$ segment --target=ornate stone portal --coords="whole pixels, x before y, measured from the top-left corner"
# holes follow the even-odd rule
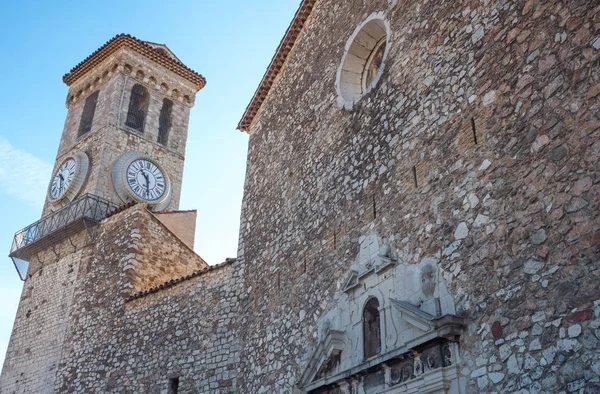
[[[459,357],[459,340],[464,324],[463,319],[455,315],[454,304],[438,274],[433,259],[424,258],[420,264],[408,264],[390,244],[381,245],[379,237],[374,235],[361,238],[361,246],[356,265],[351,270],[338,302],[319,322],[319,343],[301,379],[300,388],[303,393],[315,394],[352,393],[459,393],[464,391],[464,382],[459,379],[457,364]]]

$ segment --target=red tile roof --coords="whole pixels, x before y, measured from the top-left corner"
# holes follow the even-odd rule
[[[236,262],[238,260],[234,258],[229,259],[228,257],[225,262],[212,266],[205,267],[186,276],[185,277],[175,278],[167,282],[161,284],[149,289],[142,291],[136,293],[127,298],[126,301],[131,301],[160,291],[174,286],[185,281],[201,276],[208,273],[230,265]]]
[[[119,34],[108,41],[67,73],[63,77],[63,82],[69,86],[80,78],[95,66],[123,47],[128,47],[143,55],[191,82],[195,84],[198,90],[202,89],[207,82],[203,76],[189,68],[179,61],[168,56],[155,49],[150,45],[145,42],[127,34]]]
[[[275,80],[281,71],[292,49],[304,27],[307,20],[311,14],[317,0],[303,0],[284,36],[279,45],[263,78],[237,126],[238,130],[248,132],[253,122],[256,115],[269,92]]]

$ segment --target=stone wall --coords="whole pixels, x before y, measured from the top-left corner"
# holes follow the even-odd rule
[[[127,285],[130,289],[131,294],[141,292],[170,281],[173,279],[185,277],[201,270],[208,268],[208,264],[189,247],[140,204],[132,208],[132,218],[126,223],[132,228],[128,244],[132,257],[124,268],[127,276]]]
[[[62,345],[68,325],[68,319],[73,301],[73,292],[77,282],[77,277],[80,266],[86,264],[91,248],[85,246],[88,237],[85,230],[69,239],[57,244],[52,248],[40,251],[30,265],[27,278],[25,282],[0,379],[0,393],[51,393],[62,352]]]
[[[600,302],[598,253],[600,188],[598,166],[600,116],[598,62],[600,47],[599,6],[591,2],[548,1],[448,2],[319,1],[251,130],[240,243],[245,283],[240,331],[242,339],[240,393],[292,392],[317,344],[317,321],[337,304],[344,278],[359,253],[358,238],[372,232],[391,240],[393,249],[404,251],[407,265],[435,261],[467,326],[461,339],[461,375],[468,379],[468,392],[506,391],[565,392],[600,390],[599,342]],[[391,33],[385,67],[377,86],[350,110],[339,108],[334,82],[347,39],[360,23],[375,12],[389,22]]]
[[[207,268],[180,280],[167,282],[132,297],[129,284],[131,271],[140,268],[137,276],[152,275],[148,267],[138,267],[140,256],[139,245],[146,245],[141,257],[151,254],[155,261],[163,264],[166,272],[170,265],[178,266],[182,262],[173,258],[173,240],[169,240],[164,229],[151,214],[138,205],[116,214],[101,223],[93,261],[80,274],[70,321],[69,331],[64,343],[63,353],[54,388],[55,392],[116,393],[132,392],[163,393],[168,390],[170,379],[179,378],[179,392],[216,393],[238,393],[236,386],[239,342],[235,330],[235,317],[239,315],[238,296],[242,284],[237,263],[231,262],[220,266]],[[163,238],[166,242],[157,242],[157,238]]]
[[[371,297],[379,298],[385,350],[394,349],[424,331],[399,321],[403,313],[414,313],[423,320],[445,314],[465,323],[450,365],[452,389],[473,392],[595,392],[600,390],[600,312],[599,219],[600,79],[597,73],[600,44],[600,6],[589,2],[503,0],[491,3],[462,0],[450,2],[320,0],[251,129],[238,259],[210,269],[141,205],[128,208],[100,222],[98,242],[89,246],[84,238],[69,251],[66,241],[42,253],[31,265],[1,381],[8,389],[26,392],[129,392],[166,393],[171,379],[179,379],[179,392],[234,393],[300,393],[321,339],[331,328],[346,336],[354,353],[341,356],[337,369],[367,368],[370,364],[361,355],[360,308]],[[78,105],[92,89],[94,83],[76,88],[59,156],[72,148],[90,152],[92,170],[86,189],[116,201],[110,178],[111,165],[124,151],[139,150],[156,158],[174,180],[172,209],[177,207],[183,163],[182,144],[161,148],[152,137],[121,128],[117,108],[127,108],[128,95],[99,110],[108,125],[74,141],[69,135],[76,125]],[[389,30],[384,68],[373,89],[352,106],[336,97],[336,75],[345,52],[347,38],[369,17],[382,18]],[[136,80],[152,87],[154,110],[149,124],[155,124],[161,81],[150,81],[151,68],[130,57],[102,85],[113,99]],[[382,256],[395,263],[384,270],[369,265]],[[381,389],[379,381],[361,385]],[[330,392],[331,387],[315,387],[316,392]],[[350,373],[342,379],[361,379]]]

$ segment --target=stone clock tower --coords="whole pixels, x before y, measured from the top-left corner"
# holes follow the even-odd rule
[[[0,381],[0,392],[39,393],[60,391],[54,387],[74,304],[88,293],[89,285],[83,285],[90,266],[97,266],[102,244],[110,245],[112,251],[122,256],[134,254],[136,236],[142,228],[154,227],[155,244],[167,243],[189,256],[178,263],[158,267],[154,260],[145,267],[141,245],[135,262],[116,259],[125,275],[118,284],[119,292],[124,294],[133,289],[140,290],[158,281],[187,273],[206,266],[205,262],[192,252],[195,212],[178,213],[189,117],[196,93],[205,85],[205,79],[182,63],[165,45],[140,40],[128,35],[118,35],[98,49],[62,78],[69,88],[66,104],[68,112],[41,220],[18,232],[15,236],[10,255],[25,284]],[[115,229],[106,224],[110,217],[128,209],[129,224],[122,221]],[[118,233],[132,236],[118,246],[114,239],[106,238]]]
[[[166,46],[138,40],[128,35],[119,35],[109,41],[64,76],[63,81],[70,87],[66,103],[68,112],[55,164],[55,173],[65,161],[80,153],[84,165],[76,166],[72,184],[63,185],[64,193],[52,199],[52,183],[44,210],[45,215],[70,202],[76,197],[87,193],[98,196],[118,205],[132,201],[148,201],[156,211],[178,209],[190,109],[193,105],[195,93],[205,85],[205,79],[184,65]],[[136,159],[148,160],[157,175],[147,170],[139,174],[140,179],[120,179],[127,173],[128,167]],[[157,190],[145,190],[157,187],[155,176],[161,174],[164,181]],[[147,182],[144,175],[150,177]]]

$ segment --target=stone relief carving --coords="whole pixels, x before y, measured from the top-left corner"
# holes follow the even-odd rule
[[[454,301],[443,281],[438,281],[437,258],[425,256],[415,265],[413,255],[407,255],[405,251],[396,248],[394,241],[398,236],[380,237],[376,233],[358,238],[359,248],[355,263],[346,274],[340,278],[340,292],[330,310],[320,318],[318,326],[319,343],[299,383],[300,391],[307,394],[348,393],[353,389],[358,393],[378,393],[408,381],[415,387],[448,387],[451,381],[456,383],[459,375],[452,346],[457,346],[455,341],[460,337],[464,324],[463,319],[455,315]],[[429,372],[445,369],[433,379]]]
[[[391,385],[397,385],[412,380],[428,372],[453,365],[453,357],[451,349],[451,343],[444,340],[434,344],[419,352],[414,351],[405,359],[395,364],[390,364],[391,372]]]
[[[435,268],[431,264],[427,264],[422,268],[421,275],[421,288],[423,293],[427,296],[433,296],[435,289]]]

